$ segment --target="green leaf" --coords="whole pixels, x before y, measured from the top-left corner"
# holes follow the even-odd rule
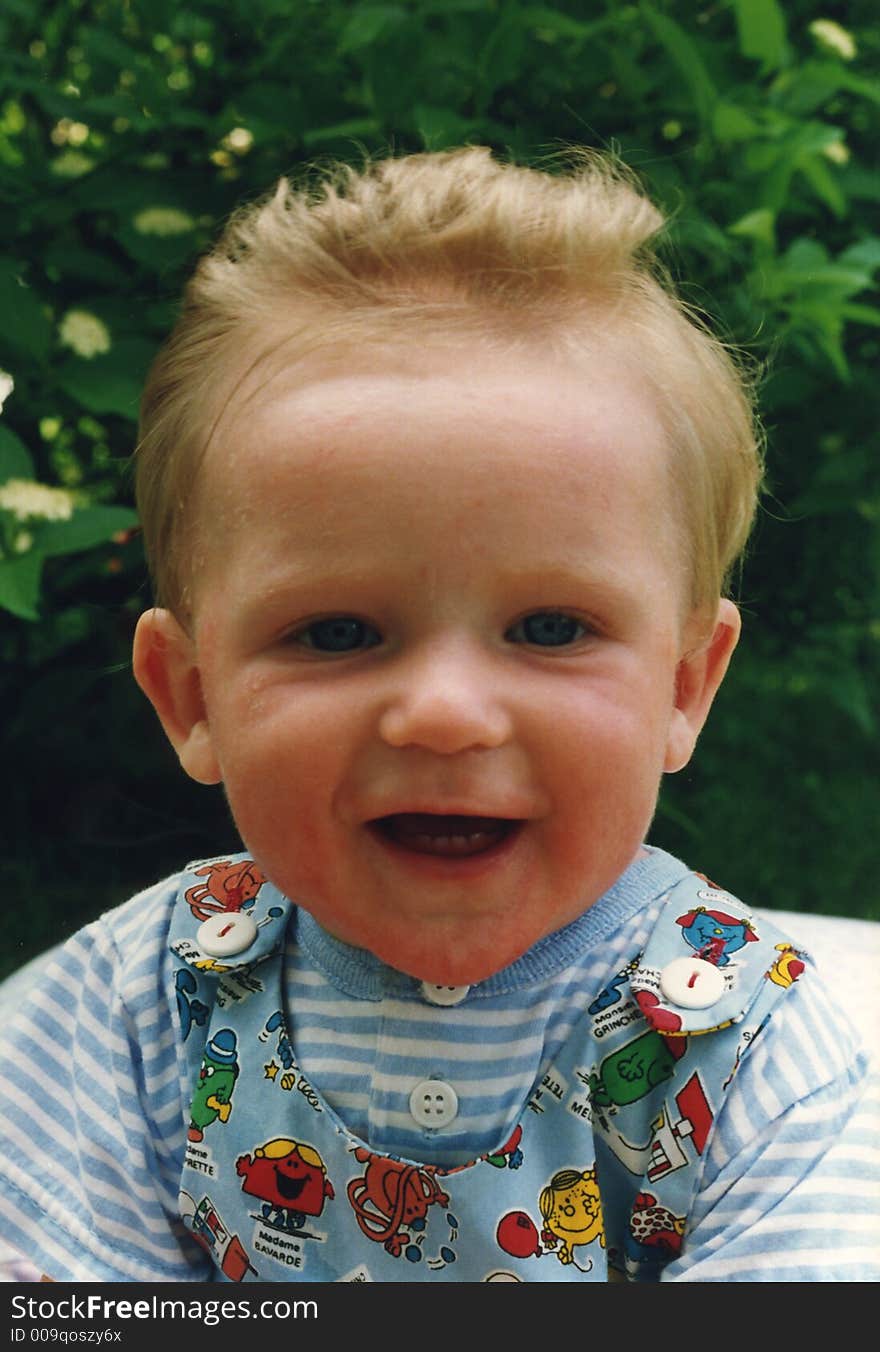
[[[720,102],[715,109],[712,120],[713,130],[717,139],[722,142],[748,141],[759,134],[760,127],[753,117],[741,107],[732,103]]]
[[[222,122],[228,121],[230,127],[243,124],[254,132],[257,128],[256,124],[275,129],[282,128],[288,136],[299,135],[308,124],[308,111],[305,107],[300,89],[295,84],[265,81],[236,92],[224,113]]]
[[[435,150],[459,145],[471,135],[476,125],[472,119],[464,118],[453,110],[418,103],[414,110],[415,125],[426,147]]]
[[[739,47],[742,55],[762,62],[765,71],[777,69],[784,61],[787,55],[786,26],[785,16],[777,0],[733,0],[739,39]]]
[[[100,362],[97,358],[92,363],[80,362],[70,362],[61,370],[58,385],[82,407],[94,413],[113,413],[127,418],[133,421],[137,419],[140,384],[125,373],[114,370],[105,373]]]
[[[194,230],[171,236],[164,236],[140,233],[132,222],[125,222],[117,229],[117,238],[131,258],[137,262],[164,276],[181,268],[196,253],[198,246]]]
[[[152,345],[139,339],[123,339],[116,342],[109,353],[89,359],[71,358],[60,370],[58,380],[59,386],[82,407],[90,412],[100,414],[113,413],[134,421],[138,418],[139,401],[144,378],[155,349]]]
[[[837,259],[838,263],[848,267],[854,266],[863,270],[870,275],[880,266],[880,237],[870,235],[849,246],[839,254]]]
[[[35,477],[35,470],[32,458],[27,448],[17,435],[7,428],[0,426],[0,484],[10,479],[17,478],[30,480]]]
[[[818,156],[813,156],[800,161],[799,170],[812,186],[817,195],[831,210],[838,220],[846,215],[848,204],[847,199],[830,170],[826,160]]]
[[[84,282],[94,283],[112,290],[125,290],[129,284],[125,271],[105,254],[59,241],[49,246],[44,257],[44,266],[55,269],[64,277],[75,278],[80,288]]]
[[[804,237],[799,237],[790,246],[783,257],[785,268],[793,272],[809,273],[827,264],[829,257],[827,249],[815,239]]]
[[[840,302],[864,289],[866,285],[864,274],[829,262],[827,266],[811,268],[791,268],[779,267],[765,279],[764,294],[771,297],[794,296],[798,304],[813,305],[817,302],[837,313]]]
[[[847,70],[842,70],[840,78],[840,86],[875,103],[880,103],[880,81],[859,76]]]
[[[372,117],[359,117],[308,131],[303,134],[302,140],[304,145],[308,147],[329,141],[373,135],[379,132],[380,126],[378,120]]]
[[[8,346],[42,362],[48,355],[52,332],[52,324],[44,312],[39,296],[21,279],[22,267],[12,258],[0,259],[0,313],[3,317],[2,341]]]
[[[32,548],[29,552],[13,559],[0,559],[0,607],[23,619],[34,620],[39,619],[38,607],[43,559],[42,553]]]
[[[128,530],[136,526],[138,518],[133,510],[123,507],[98,505],[76,509],[72,517],[66,521],[46,523],[40,527],[37,537],[38,550],[46,557],[64,555],[90,549],[98,545],[108,543],[117,532]]]
[[[690,86],[699,120],[705,126],[710,125],[713,111],[719,99],[717,90],[693,40],[681,26],[649,5],[643,3],[642,10],[657,38]]]
[[[515,5],[502,10],[502,17],[490,34],[478,58],[478,69],[484,96],[490,95],[501,86],[515,83],[521,71],[526,47],[526,32],[520,12]]]
[[[746,214],[728,227],[728,233],[735,235],[748,237],[768,246],[772,249],[775,245],[775,227],[776,217],[774,212],[767,208],[760,208]]]
[[[583,22],[548,6],[534,5],[526,5],[521,12],[523,22],[534,30],[546,32],[575,43],[581,42],[598,31],[617,23],[617,17],[613,15],[595,22]]]
[[[406,13],[399,5],[360,5],[347,23],[337,45],[337,50],[341,55],[372,46],[390,27],[395,26],[406,17]]]
[[[880,308],[855,303],[851,303],[841,306],[840,311],[844,318],[849,319],[855,322],[877,327],[880,326]]]
[[[796,338],[798,333],[807,339],[808,345],[822,354],[843,383],[849,383],[851,374],[841,340],[842,325],[838,311],[824,307],[803,305],[792,311],[792,333]]]
[[[121,71],[131,71],[145,63],[145,57],[113,34],[104,29],[91,26],[84,26],[79,29],[79,41],[84,44],[88,54]]]
[[[788,68],[774,81],[771,92],[773,104],[783,109],[789,114],[799,117],[811,113],[828,103],[844,82],[845,73],[839,62],[815,60],[808,60],[802,64]]]
[[[834,704],[852,719],[860,730],[867,736],[872,736],[876,730],[876,721],[872,705],[872,701],[863,677],[859,671],[853,667],[837,669],[832,680],[822,682],[823,691]]]

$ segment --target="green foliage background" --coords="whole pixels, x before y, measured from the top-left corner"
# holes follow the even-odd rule
[[[128,670],[132,624],[150,599],[132,511],[129,468],[140,380],[172,321],[184,276],[233,206],[309,160],[480,142],[525,163],[571,142],[616,148],[672,216],[667,257],[688,301],[712,313],[724,335],[767,367],[761,402],[768,435],[769,492],[740,587],[746,635],[691,769],[666,783],[652,838],[751,900],[790,908],[880,917],[878,704],[880,471],[876,443],[880,241],[877,230],[878,19],[874,1],[758,0],[526,3],[522,0],[189,0],[2,0],[0,7],[0,365],[16,382],[0,420],[0,481],[28,479],[73,493],[69,521],[22,520],[0,507],[0,735],[6,774],[4,899],[13,942],[0,957],[0,973],[191,857],[237,847],[222,797],[183,778]],[[98,320],[99,352],[84,356],[81,312]]]

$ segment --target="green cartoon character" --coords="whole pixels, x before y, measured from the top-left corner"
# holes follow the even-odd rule
[[[687,1038],[666,1038],[654,1030],[649,1030],[609,1055],[602,1063],[598,1073],[591,1074],[589,1081],[590,1096],[594,1107],[625,1106],[647,1095],[657,1086],[670,1078],[676,1063],[686,1049]]]
[[[205,1129],[218,1119],[224,1124],[231,1114],[231,1097],[239,1071],[236,1035],[232,1029],[225,1028],[218,1031],[208,1043],[202,1061],[191,1105],[191,1120],[187,1138],[194,1143],[203,1139]]]

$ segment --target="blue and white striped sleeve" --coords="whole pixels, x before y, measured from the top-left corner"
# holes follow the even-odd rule
[[[880,1280],[880,1093],[877,1068],[816,977],[807,974],[790,990],[742,1063],[719,1117],[680,1258],[664,1270],[663,1281],[814,1282],[859,1282]]]
[[[54,1279],[117,1282],[203,1279],[208,1262],[177,1220],[177,1193],[185,1137],[177,1046],[168,999],[167,925],[175,888],[172,881],[152,889],[86,928],[56,952],[5,1029],[0,1048],[0,1229],[9,1245]]]

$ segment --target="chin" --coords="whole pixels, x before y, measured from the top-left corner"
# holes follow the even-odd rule
[[[371,946],[371,950],[387,965],[420,981],[449,986],[474,985],[494,975],[521,957],[541,935],[515,946],[508,940],[500,945],[498,941],[498,925],[493,921],[486,936],[462,935],[459,931],[450,939],[435,938],[433,942],[397,944],[393,941]]]

